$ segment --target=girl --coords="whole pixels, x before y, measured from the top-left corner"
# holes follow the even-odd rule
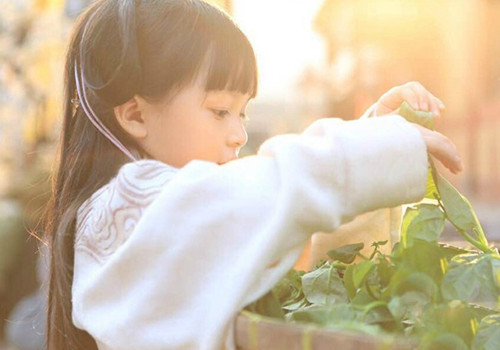
[[[247,39],[227,15],[200,0],[98,0],[80,17],[69,46],[65,75],[65,100],[61,150],[47,229],[51,253],[47,340],[49,349],[207,349],[232,348],[232,318],[247,304],[262,296],[291,268],[312,231],[330,231],[362,212],[418,200],[424,195],[427,170],[427,151],[434,155],[454,172],[462,168],[453,144],[443,136],[411,124],[395,115],[350,122],[333,119],[318,120],[301,135],[278,136],[265,142],[256,156],[235,160],[248,138],[244,128],[246,104],[258,92],[255,56]],[[387,92],[374,108],[379,114],[392,111],[405,99],[417,107],[439,113],[439,101],[414,82]]]

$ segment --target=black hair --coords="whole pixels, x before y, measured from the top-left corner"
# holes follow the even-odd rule
[[[121,128],[112,109],[138,95],[146,99],[160,99],[172,92],[193,83],[200,75],[205,74],[205,90],[227,90],[244,93],[254,97],[257,92],[257,68],[254,53],[249,41],[229,16],[221,10],[201,0],[97,0],[77,19],[66,57],[63,117],[59,155],[53,179],[52,197],[46,216],[45,232],[51,253],[47,332],[47,349],[97,349],[95,342],[85,331],[77,329],[72,322],[71,288],[73,279],[74,242],[76,213],[81,204],[99,188],[106,184],[129,159],[95,128],[80,107],[75,109],[72,103],[76,95],[75,68],[83,73],[81,84],[87,93],[89,103],[104,125],[128,148],[144,154],[132,138]]]

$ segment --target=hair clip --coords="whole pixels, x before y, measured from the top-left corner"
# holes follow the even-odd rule
[[[75,116],[77,111],[80,106],[80,100],[79,100],[77,91],[75,91],[74,98],[71,99],[72,108],[72,112],[73,116]]]

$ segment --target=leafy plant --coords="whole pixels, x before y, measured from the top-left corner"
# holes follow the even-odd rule
[[[381,337],[406,337],[420,349],[500,349],[500,256],[497,250],[487,242],[486,236],[469,201],[438,173],[430,158],[430,165],[425,203],[419,203],[407,209],[402,223],[401,241],[394,246],[391,255],[382,254],[378,248],[387,242],[374,242],[373,253],[368,257],[361,255],[362,243],[349,245],[327,252],[331,260],[320,263],[313,271],[306,273],[292,270],[280,281],[270,293],[247,308],[256,311],[255,305],[263,304],[269,306],[260,314],[281,318],[288,322],[306,322],[329,328],[350,330]],[[472,249],[464,249],[438,243],[447,220],[470,245]],[[432,114],[424,112],[416,112],[403,103],[399,113],[410,120],[432,128]]]

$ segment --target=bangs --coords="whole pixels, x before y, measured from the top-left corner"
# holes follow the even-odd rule
[[[168,11],[161,12],[153,8],[144,8],[141,23],[148,23],[140,30],[139,39],[143,60],[149,64],[142,65],[143,79],[139,95],[153,99],[162,97],[191,84],[198,84],[207,91],[225,90],[247,94],[254,98],[257,93],[258,80],[256,58],[252,47],[248,39],[228,15],[221,10],[203,1],[177,0],[168,3]]]
[[[258,77],[256,61],[254,52],[248,40],[238,28],[224,28],[223,24],[221,30],[227,29],[226,33],[218,33],[218,35],[214,35],[215,40],[211,42],[201,70],[205,76],[205,91],[224,90],[250,95],[253,99],[257,94]]]

